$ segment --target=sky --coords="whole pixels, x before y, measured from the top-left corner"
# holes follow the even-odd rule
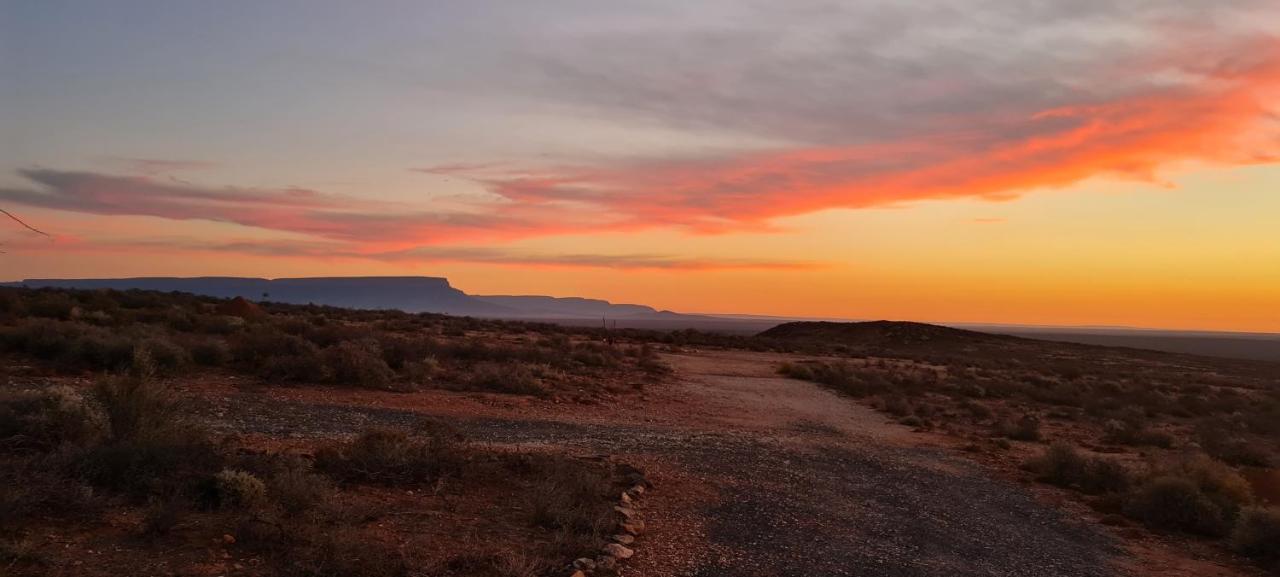
[[[442,275],[467,293],[585,296],[688,312],[726,312],[842,318],[1280,332],[1280,3],[1270,0],[676,1],[156,1],[0,0],[0,206],[49,237],[0,218],[0,280],[49,277]]]

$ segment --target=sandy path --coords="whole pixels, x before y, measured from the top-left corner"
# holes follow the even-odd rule
[[[775,377],[776,357],[757,353],[720,352],[670,356],[679,378],[638,398],[608,405],[496,404],[449,392],[383,396],[369,393],[303,389],[230,393],[214,399],[209,409],[227,429],[276,435],[327,435],[353,432],[371,424],[405,424],[424,415],[443,416],[457,423],[471,438],[484,442],[557,445],[578,453],[603,453],[644,466],[659,487],[642,504],[653,531],[641,539],[639,552],[625,570],[632,575],[746,576],[837,575],[879,576],[986,575],[1013,576],[1099,576],[1113,574],[1115,549],[1106,537],[1036,501],[1023,486],[996,478],[944,449],[919,446],[912,434],[872,411],[808,383]]]

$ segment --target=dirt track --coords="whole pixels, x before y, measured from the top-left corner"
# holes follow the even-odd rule
[[[753,352],[670,356],[678,374],[672,383],[653,388],[641,398],[597,406],[535,404],[504,406],[448,393],[405,395],[256,389],[215,396],[207,409],[222,429],[279,436],[323,436],[351,433],[371,424],[407,424],[425,415],[446,417],[476,441],[510,444],[562,446],[577,454],[606,454],[645,466],[659,488],[643,502],[651,529],[625,573],[636,575],[745,576],[1112,575],[1117,548],[1103,535],[1035,501],[1023,486],[993,477],[945,449],[921,446],[910,433],[872,411],[811,384],[773,376],[774,359]]]

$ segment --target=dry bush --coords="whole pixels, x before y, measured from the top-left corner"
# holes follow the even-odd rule
[[[317,450],[315,468],[340,482],[397,485],[427,482],[454,471],[460,460],[460,453],[453,440],[444,434],[414,434],[400,429],[374,428],[366,431],[350,442],[333,443]]]
[[[1231,547],[1239,553],[1256,559],[1265,565],[1275,568],[1280,568],[1280,507],[1250,507],[1242,510],[1230,537]]]
[[[341,342],[323,350],[322,355],[330,377],[337,384],[379,389],[389,388],[396,374],[383,359],[383,354],[377,342],[371,339]]]
[[[327,478],[312,472],[309,465],[300,459],[287,459],[273,468],[266,478],[266,485],[270,500],[287,514],[297,514],[310,510],[333,495],[333,487]]]
[[[1028,463],[1028,468],[1037,474],[1037,480],[1064,487],[1073,488],[1089,494],[1113,493],[1123,491],[1129,487],[1131,474],[1124,466],[1110,459],[1082,455],[1073,447],[1064,443],[1056,443],[1051,446],[1039,457]]]
[[[1248,483],[1234,470],[1205,456],[1199,456],[1156,469],[1146,481],[1139,485],[1126,497],[1124,507],[1125,514],[1153,528],[1180,531],[1218,537],[1226,535],[1241,508],[1252,503],[1253,497]]]
[[[465,379],[466,389],[537,396],[546,396],[550,393],[541,383],[528,365],[512,362],[482,362],[475,365]]]
[[[249,508],[265,503],[267,495],[267,487],[262,481],[251,473],[238,470],[225,469],[214,475],[213,484],[216,494],[218,507]]]
[[[48,452],[65,445],[82,446],[95,442],[105,434],[105,420],[100,410],[87,402],[79,392],[65,385],[38,391],[0,392],[0,452]]]
[[[65,474],[66,462],[60,454],[38,457],[0,460],[0,519],[13,523],[33,515],[70,515],[95,513],[104,505],[103,501],[92,488],[81,481]]]
[[[232,342],[233,357],[240,366],[268,381],[291,382],[319,382],[327,377],[326,366],[316,345],[305,339],[268,327],[263,327],[238,335]]]
[[[1040,419],[1034,415],[1030,414],[1025,414],[1015,422],[1007,419],[1001,419],[995,423],[994,427],[996,434],[1015,440],[1028,441],[1039,441],[1042,437],[1040,429]]]
[[[529,494],[532,524],[559,531],[560,546],[568,557],[592,552],[598,548],[614,525],[616,513],[612,509],[613,503],[606,493],[611,484],[607,473],[586,464],[560,458],[532,457],[531,473],[537,479]]]
[[[108,437],[103,442],[80,453],[74,467],[80,475],[94,485],[120,491],[141,498],[151,495],[190,492],[200,482],[219,470],[223,458],[215,442],[206,431],[190,422],[175,393],[164,384],[149,378],[145,374],[106,378],[94,387],[95,396],[106,416]]]
[[[223,341],[219,339],[197,338],[188,342],[187,348],[191,358],[198,365],[209,367],[219,367],[227,365],[233,359],[230,347]]]

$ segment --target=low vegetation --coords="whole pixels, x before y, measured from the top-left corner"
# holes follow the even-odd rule
[[[1121,515],[1152,530],[1223,541],[1236,550],[1275,566],[1266,544],[1275,545],[1275,509],[1265,508],[1241,474],[1249,469],[1274,467],[1280,454],[1280,368],[1270,364],[1035,341],[904,323],[871,323],[825,327],[821,323],[765,333],[786,340],[794,337],[795,350],[811,352],[814,359],[781,364],[779,374],[818,383],[872,405],[906,425],[965,438],[974,452],[1016,452],[1037,480],[1076,492],[1106,514]]]
[[[306,453],[268,453],[213,436],[188,417],[182,394],[154,377],[144,353],[139,353],[133,374],[103,377],[86,394],[67,387],[3,392],[0,401],[0,557],[9,575],[40,575],[59,571],[55,552],[31,538],[67,529],[94,532],[128,572],[137,571],[157,551],[179,551],[191,542],[217,541],[232,555],[259,560],[258,574],[292,576],[410,575],[441,567],[466,567],[471,575],[535,575],[576,556],[599,550],[606,529],[617,524],[611,501],[620,489],[609,467],[557,456],[478,448],[439,423],[426,423],[412,430],[370,429],[349,440],[322,441]],[[455,515],[458,507],[483,508],[485,522],[511,524],[503,530],[528,534],[520,548],[478,549],[474,541],[446,554],[406,545],[416,539],[448,535],[452,528],[433,521]],[[204,562],[166,553],[162,561],[168,566]],[[430,528],[401,519],[405,514],[433,520]],[[474,512],[462,511],[460,518],[477,522]],[[122,518],[129,528],[118,534]]]
[[[385,390],[436,388],[550,397],[564,391],[575,394],[630,390],[630,384],[658,378],[669,370],[648,343],[633,333],[386,311],[359,311],[313,306],[297,306],[138,291],[88,291],[0,289],[0,352],[29,358],[61,373],[134,371],[139,352],[147,356],[149,370],[160,376],[181,376],[199,371],[218,370],[251,375],[267,383],[330,384]]]

